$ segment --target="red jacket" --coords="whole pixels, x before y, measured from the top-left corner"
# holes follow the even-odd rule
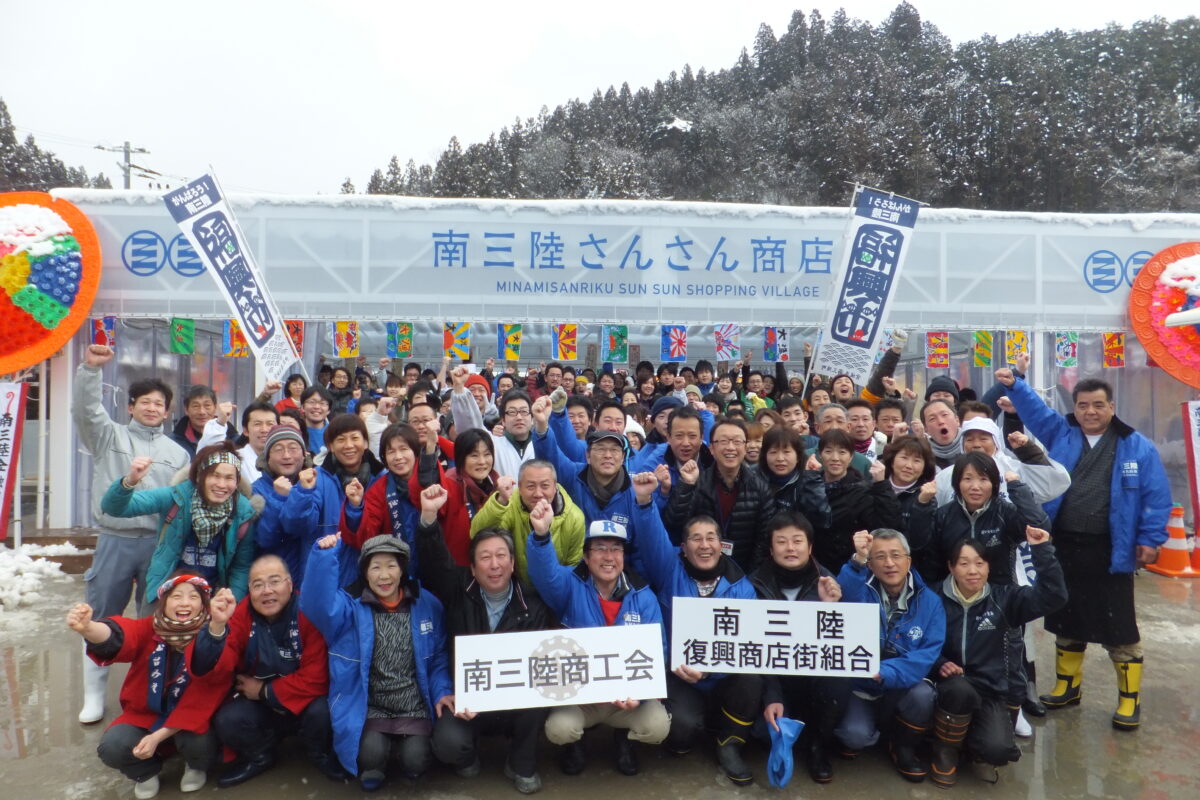
[[[300,667],[291,674],[270,680],[269,690],[278,702],[294,714],[300,715],[311,701],[328,693],[329,683],[327,649],[326,641],[303,613],[299,613],[298,618],[301,647]],[[222,664],[231,657],[234,669],[240,669],[244,652],[249,639],[252,621],[250,600],[247,596],[238,605],[228,624],[228,631]],[[291,602],[299,602],[298,596],[293,596]]]
[[[148,729],[154,726],[160,715],[148,706],[148,696],[150,672],[150,656],[161,640],[154,634],[152,617],[137,619],[110,616],[109,620],[121,628],[124,640],[118,653],[111,659],[103,659],[88,651],[91,658],[102,667],[116,663],[130,663],[130,667],[120,692],[121,715],[109,725],[128,724]],[[203,676],[192,676],[178,703],[163,723],[164,727],[176,728],[199,734],[207,732],[212,717],[227,695],[231,685],[235,662],[226,652],[215,669]],[[194,641],[184,651],[184,669],[189,671]]]

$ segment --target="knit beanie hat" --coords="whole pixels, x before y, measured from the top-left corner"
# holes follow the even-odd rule
[[[302,450],[307,450],[307,444],[298,430],[291,426],[287,425],[277,424],[270,429],[263,452],[264,456],[269,454],[272,447],[281,442],[290,440],[298,443]]]
[[[928,401],[933,392],[947,392],[953,395],[955,407],[960,401],[960,394],[958,385],[950,378],[946,376],[937,376],[929,382],[925,395],[925,400]]]
[[[667,395],[658,398],[653,404],[650,416],[651,420],[655,419],[661,412],[681,407],[684,405],[684,401],[674,396]]]
[[[477,373],[469,375],[465,383],[466,388],[469,390],[471,386],[478,385],[485,388],[487,398],[491,400],[492,394],[492,388],[489,381]]]

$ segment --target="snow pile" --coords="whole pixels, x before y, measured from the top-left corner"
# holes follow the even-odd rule
[[[26,555],[36,557],[94,555],[94,550],[86,548],[81,549],[70,543],[50,545],[24,544],[20,547],[20,552]]]
[[[1200,256],[1190,256],[1176,261],[1167,266],[1160,275],[1159,282],[1165,285],[1183,289],[1193,297],[1200,296]]]
[[[44,559],[34,559],[25,553],[3,548],[0,552],[0,612],[12,612],[23,606],[30,606],[41,598],[40,590],[46,580],[68,580],[58,564]]]

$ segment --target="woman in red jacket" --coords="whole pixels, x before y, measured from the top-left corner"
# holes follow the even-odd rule
[[[472,429],[461,432],[454,442],[454,468],[445,471],[437,462],[435,449],[427,443],[420,459],[417,478],[410,481],[410,500],[416,508],[420,507],[420,494],[423,488],[436,483],[447,489],[448,499],[437,514],[447,545],[456,564],[463,566],[469,565],[470,534],[471,520],[495,490],[498,475],[494,469],[495,453],[492,437],[487,431]]]
[[[394,535],[407,543],[413,556],[409,563],[409,573],[420,578],[415,555],[415,534],[419,513],[419,501],[415,506],[411,499],[412,484],[420,485],[417,479],[417,460],[422,448],[418,432],[410,425],[398,423],[386,428],[380,436],[379,454],[386,467],[363,493],[362,489],[347,487],[339,528],[344,544],[357,550],[369,539],[379,535]]]
[[[218,750],[216,736],[209,730],[210,720],[230,688],[233,662],[224,660],[204,677],[192,676],[190,668],[194,637],[209,620],[208,605],[212,590],[202,577],[180,571],[172,575],[159,587],[157,609],[152,617],[137,619],[115,617],[93,620],[91,606],[79,603],[67,614],[67,625],[85,638],[89,656],[103,667],[122,661],[131,664],[120,694],[122,713],[103,734],[98,750],[101,761],[135,781],[134,797],[142,800],[156,796],[163,759],[159,747],[171,740],[185,758],[186,767],[179,788],[184,792],[198,791],[206,783],[207,771],[215,762]]]

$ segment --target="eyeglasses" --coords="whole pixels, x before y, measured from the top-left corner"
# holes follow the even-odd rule
[[[592,545],[590,548],[591,551],[604,554],[611,553],[618,553],[624,551],[624,545]]]
[[[251,583],[249,587],[251,591],[258,592],[268,587],[273,590],[277,590],[281,588],[288,582],[288,578],[281,576],[273,576],[264,580],[257,580]]]
[[[909,554],[898,552],[892,552],[890,553],[880,553],[870,557],[868,560],[880,564],[891,562],[892,563],[898,563],[911,557]]]
[[[505,417],[516,418],[526,418],[531,416],[531,412],[526,409],[519,410],[517,409],[508,409],[505,413]]]
[[[734,446],[739,447],[747,445],[747,439],[717,439],[712,442],[713,446],[721,447]]]

